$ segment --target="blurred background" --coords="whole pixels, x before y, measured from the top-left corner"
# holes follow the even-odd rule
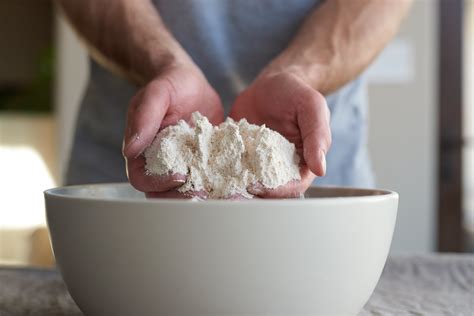
[[[377,186],[398,191],[401,197],[397,225],[392,246],[392,253],[437,251],[474,252],[474,111],[473,107],[474,45],[474,0],[416,0],[396,39],[385,49],[368,71],[370,87],[370,129],[369,144],[377,179]],[[55,9],[51,0],[0,0],[0,263],[48,266],[54,264],[50,249],[44,214],[43,190],[60,185],[69,153],[77,109],[88,75],[88,59],[85,51],[72,31]]]

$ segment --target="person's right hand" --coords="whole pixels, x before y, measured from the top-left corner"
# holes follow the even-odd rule
[[[189,121],[192,113],[198,111],[209,119],[213,125],[223,122],[223,108],[219,96],[210,85],[201,71],[194,65],[176,65],[168,68],[161,74],[147,84],[132,98],[127,115],[127,123],[125,131],[123,153],[126,160],[127,174],[131,185],[150,196],[159,197],[182,196],[174,190],[186,181],[186,175],[178,174],[173,174],[162,176],[150,175],[145,172],[145,159],[142,153],[153,141],[158,131],[181,120]]]

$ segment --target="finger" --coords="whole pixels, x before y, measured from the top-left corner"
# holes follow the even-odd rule
[[[182,199],[186,199],[199,198],[204,200],[208,198],[208,194],[204,191],[196,191],[180,192],[176,190],[169,190],[171,191],[159,192],[149,192],[145,193],[147,198],[163,198]],[[248,200],[254,198],[253,196],[249,197],[244,196],[241,194],[234,194],[224,199],[226,200],[239,201]],[[257,198],[259,197],[254,197]]]
[[[148,86],[138,93],[136,97],[132,99],[127,116],[126,136],[124,141],[123,155],[128,158],[133,158],[139,155],[151,144],[159,129],[162,121],[169,107],[171,100],[170,90],[165,80],[159,80],[149,84]]]
[[[138,156],[140,157],[126,159],[127,173],[130,182],[133,187],[140,191],[145,192],[162,192],[170,190],[180,186],[184,184],[186,180],[186,176],[179,174],[166,175],[160,176],[147,174],[145,167],[145,158],[142,156]]]
[[[206,108],[208,107],[207,105],[204,111],[203,110],[203,115],[207,117],[209,121],[212,125],[216,126],[223,122],[224,120],[224,110],[219,100],[217,104],[211,108]]]
[[[257,107],[251,107],[251,111],[246,110],[246,105],[251,104],[255,101],[251,93],[249,93],[249,88],[243,92],[237,98],[234,102],[231,108],[229,113],[229,117],[230,117],[236,121],[240,121],[242,119],[246,119],[250,123],[260,125],[264,123],[260,118],[260,114]],[[266,115],[263,116],[266,117]]]
[[[296,198],[301,196],[300,188],[300,184],[298,180],[293,180],[285,184],[280,186],[276,188],[266,188],[260,184],[257,184],[252,187],[248,189],[249,192],[264,199],[275,199]]]
[[[264,187],[261,183],[257,183],[248,188],[249,193],[253,194],[262,198],[268,199],[289,198],[294,198],[300,196],[299,187],[299,181],[293,180],[288,183],[280,186],[276,188],[268,188]]]
[[[326,172],[326,156],[331,144],[330,113],[325,98],[319,92],[312,90],[307,95],[297,107],[297,120],[303,142],[303,156],[306,163],[312,172],[318,176],[324,176]]]
[[[147,198],[161,198],[182,199],[190,199],[194,198],[207,199],[207,193],[203,191],[184,192],[180,192],[176,190],[169,190],[171,191],[159,192],[149,192],[145,194]]]
[[[218,125],[224,121],[224,111],[221,100],[218,94],[211,88],[210,90],[206,92],[202,99],[201,103],[196,103],[196,107],[193,111],[198,111],[204,116],[206,116],[209,121],[212,125]]]

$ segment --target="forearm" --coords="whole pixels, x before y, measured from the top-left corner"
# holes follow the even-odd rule
[[[395,34],[410,5],[411,0],[359,0],[355,1],[339,0],[328,0],[315,10],[307,19],[289,46],[276,58],[268,65],[264,72],[269,73],[283,71],[290,71],[301,77],[314,88],[324,94],[330,93],[354,78],[364,70]]]
[[[122,0],[57,0],[60,6],[69,20],[80,36],[86,43],[93,58],[113,71],[121,74],[137,84],[145,83],[171,65],[178,63],[189,62],[190,58],[166,28],[153,4],[148,0],[136,0],[132,1]]]

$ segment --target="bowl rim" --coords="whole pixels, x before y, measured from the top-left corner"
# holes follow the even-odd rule
[[[171,204],[176,205],[180,204],[185,205],[193,204],[194,205],[233,205],[236,203],[240,205],[250,205],[263,204],[267,205],[276,204],[280,205],[285,204],[296,205],[315,204],[345,204],[379,202],[393,199],[398,200],[399,196],[397,192],[386,189],[377,189],[342,186],[311,186],[308,190],[313,188],[327,190],[335,189],[338,190],[353,190],[371,192],[372,194],[356,196],[326,197],[319,197],[299,199],[298,198],[290,199],[262,199],[240,200],[220,200],[212,199],[195,201],[197,200],[173,199],[172,198],[140,199],[123,197],[111,198],[106,198],[98,196],[77,196],[64,193],[65,189],[81,189],[99,186],[105,187],[132,186],[127,182],[112,182],[110,183],[100,183],[62,186],[48,189],[43,192],[46,200],[50,198],[62,200],[89,201],[94,201],[104,203],[116,203],[118,202],[128,204],[163,204],[167,205]]]

